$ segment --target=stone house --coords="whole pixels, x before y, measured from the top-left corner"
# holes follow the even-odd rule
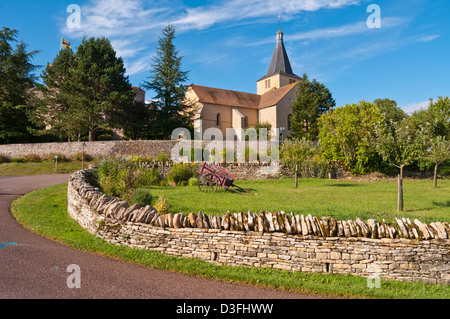
[[[292,115],[291,103],[295,100],[297,84],[302,78],[293,73],[283,41],[283,33],[280,28],[276,34],[276,44],[267,74],[257,81],[257,94],[249,93],[197,85],[191,85],[186,92],[186,100],[195,105],[196,111],[193,119],[195,130],[203,135],[206,129],[215,128],[221,130],[223,136],[226,137],[227,129],[233,128],[236,136],[240,130],[254,127],[258,124],[270,124],[272,129],[277,128],[286,136],[290,134],[290,125],[289,120]]]

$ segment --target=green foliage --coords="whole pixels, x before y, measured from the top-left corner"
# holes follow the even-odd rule
[[[55,161],[55,156],[58,156],[57,160],[59,161],[57,162],[66,162],[70,161],[70,158],[65,155],[61,153],[51,153],[46,156],[45,155],[45,160],[46,159],[50,160]]]
[[[181,185],[186,184],[189,180],[190,178],[194,176],[194,172],[195,170],[193,165],[184,163],[179,163],[181,164],[176,164],[171,168],[170,173],[168,173],[166,178],[168,182],[172,182],[172,181],[177,185]]]
[[[27,45],[23,42],[18,43],[14,49],[12,44],[17,42],[18,31],[4,27],[0,31],[0,144],[7,143],[24,143],[33,141],[31,131],[36,127],[30,122],[30,117],[33,112],[33,95],[32,91],[34,87],[36,78],[33,72],[37,67],[30,62],[39,51],[27,52]]]
[[[93,159],[92,156],[91,156],[85,152],[78,152],[71,156],[71,158],[72,160],[77,161],[89,161]]]
[[[169,210],[170,208],[168,204],[168,198],[163,195],[161,195],[156,202],[154,206],[154,207],[160,215],[161,214],[165,214],[169,213]]]
[[[148,125],[148,137],[155,139],[168,139],[172,133],[174,129],[182,127],[190,129],[193,129],[191,118],[193,114],[193,110],[191,105],[185,101],[185,94],[187,87],[184,83],[188,80],[187,74],[189,73],[181,70],[182,58],[177,51],[173,42],[175,38],[175,28],[171,25],[168,26],[162,30],[162,36],[159,37],[158,45],[148,80],[144,82],[143,87],[154,92],[155,92],[154,101],[150,107],[152,121]]]
[[[10,162],[10,158],[6,155],[0,154],[0,163],[5,163]]]
[[[157,185],[160,183],[161,177],[156,168],[148,169],[138,163],[118,158],[104,159],[99,165],[96,172],[99,185],[105,193],[111,196],[118,197],[128,201],[132,200],[132,193],[138,188],[153,185]]]
[[[170,158],[168,158],[170,157],[163,152],[161,152],[157,155],[156,160],[158,162],[168,162]]]
[[[314,140],[318,137],[319,129],[317,122],[319,117],[327,112],[335,106],[335,102],[329,89],[315,79],[311,81],[308,78],[307,74],[305,73],[298,85],[298,89],[296,99],[292,104],[292,108],[293,116],[290,120],[290,129],[294,137],[299,138],[305,137],[309,140]]]
[[[323,115],[319,119],[319,125],[320,131],[319,136],[320,142],[325,160],[339,163],[353,172],[361,174],[366,173],[378,165],[380,159],[371,140],[374,133],[375,124],[383,122],[384,118],[380,110],[375,104],[366,101],[362,101],[358,104],[348,104],[343,107],[338,107]]]
[[[40,162],[42,160],[40,156],[35,154],[28,154],[24,156],[23,159],[26,162]]]
[[[283,144],[280,151],[282,165],[289,167],[291,171],[295,171],[296,166],[301,167],[306,160],[311,160],[318,152],[318,147],[315,143],[310,141],[305,137],[301,139],[286,140]]]
[[[125,123],[129,112],[127,108],[133,103],[134,94],[127,76],[122,58],[117,56],[109,40],[105,38],[84,39],[74,54],[71,49],[61,50],[52,63],[48,64],[42,75],[44,85],[38,86],[43,96],[39,102],[34,121],[42,125],[50,125],[53,133],[71,140],[87,135],[90,141],[95,140],[97,135],[104,133],[103,139],[108,139],[108,131],[115,127],[120,127],[119,123]]]
[[[151,191],[149,189],[143,188],[139,188],[132,192],[130,204],[134,204],[137,203],[143,206],[151,205],[152,197]]]
[[[191,177],[188,181],[188,185],[191,186],[197,186],[198,182],[198,179],[194,177]]]
[[[424,156],[426,136],[426,131],[423,129],[415,129],[408,126],[401,122],[389,121],[388,125],[376,124],[373,141],[377,152],[382,156],[383,160],[400,169],[411,164],[417,160]]]

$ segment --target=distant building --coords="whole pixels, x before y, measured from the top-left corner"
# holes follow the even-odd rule
[[[219,128],[225,138],[227,128],[242,129],[253,127],[258,123],[263,124],[270,124],[272,128],[284,129],[284,134],[289,135],[290,131],[289,119],[292,115],[291,103],[295,100],[297,83],[302,79],[293,72],[286,51],[283,40],[283,33],[280,28],[276,34],[276,44],[267,74],[257,81],[257,94],[229,90],[197,85],[191,85],[186,92],[186,99],[194,103],[197,109],[194,118],[194,128],[202,134],[209,128]]]

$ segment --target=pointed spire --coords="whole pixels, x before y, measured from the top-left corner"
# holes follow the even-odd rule
[[[274,75],[275,74],[282,73],[291,75],[295,75],[292,70],[288,56],[284,45],[283,38],[283,34],[280,25],[276,34],[276,44],[275,49],[273,53],[272,59],[266,76]]]

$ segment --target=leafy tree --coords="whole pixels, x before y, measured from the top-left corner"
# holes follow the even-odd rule
[[[433,120],[434,126],[434,132],[433,132],[435,136],[445,136],[450,137],[450,99],[448,96],[444,97],[440,96],[442,97],[438,97],[438,100],[434,100],[430,99],[430,104],[428,109],[430,113]]]
[[[93,141],[97,132],[102,129],[109,129],[112,127],[119,127],[119,124],[125,115],[124,111],[126,107],[133,103],[134,94],[131,87],[124,65],[122,58],[117,56],[109,40],[105,38],[92,38],[88,40],[84,39],[78,48],[74,58],[74,65],[73,72],[71,72],[70,83],[73,89],[73,97],[71,103],[72,108],[77,110],[77,121],[85,121],[88,128],[89,137],[89,141]]]
[[[194,111],[191,104],[185,101],[185,93],[188,87],[184,84],[188,78],[188,72],[182,71],[181,67],[182,63],[182,58],[177,51],[173,42],[175,38],[175,29],[171,24],[162,30],[162,36],[159,37],[158,46],[148,81],[144,81],[143,87],[155,93],[154,102],[151,109],[154,115],[153,121],[149,125],[150,128],[149,137],[159,139],[168,139],[174,129],[182,127],[193,130],[191,119]]]
[[[299,167],[304,164],[305,161],[311,158],[318,153],[319,147],[313,142],[304,137],[300,139],[285,140],[283,144],[280,151],[281,159],[282,164],[288,167],[291,171],[295,173],[295,187],[299,186],[298,185],[298,173]]]
[[[335,106],[335,102],[329,89],[315,79],[314,78],[311,82],[305,72],[302,78],[298,85],[298,90],[296,95],[296,99],[292,104],[293,117],[291,119],[291,129],[294,137],[299,138],[305,137],[310,140],[313,140],[317,138],[319,129],[318,126],[318,120],[319,116],[327,112]]]
[[[444,163],[448,159],[450,159],[450,140],[443,136],[437,136],[428,140],[427,146],[428,146],[427,152],[424,158],[425,161],[434,165],[434,187],[437,188],[437,174],[438,166]]]
[[[374,125],[383,121],[383,116],[379,108],[371,102],[362,101],[358,104],[351,104],[331,110],[319,118],[319,139],[322,149],[324,158],[329,162],[336,162],[356,173],[365,173],[379,161],[379,157],[373,146],[371,139],[374,132]]]
[[[423,129],[419,130],[412,129],[403,123],[391,120],[387,126],[383,124],[379,123],[375,126],[375,139],[374,139],[376,150],[382,157],[386,161],[399,169],[398,180],[398,212],[403,211],[403,171],[404,167],[410,165],[414,161],[422,157],[424,153],[425,139],[426,132]]]
[[[18,31],[4,27],[0,32],[0,143],[11,143],[26,142],[30,141],[32,137],[29,130],[34,127],[28,118],[33,109],[31,102],[32,92],[36,78],[33,72],[37,67],[31,63],[32,58],[39,52],[37,51],[27,52],[27,45],[23,42],[18,43],[14,49],[12,43],[17,42]]]
[[[373,104],[377,105],[380,109],[384,116],[385,120],[386,124],[387,123],[392,120],[396,122],[398,122],[402,121],[408,117],[408,115],[399,107],[397,105],[396,101],[392,100],[385,98],[387,99],[377,99],[373,101]]]

